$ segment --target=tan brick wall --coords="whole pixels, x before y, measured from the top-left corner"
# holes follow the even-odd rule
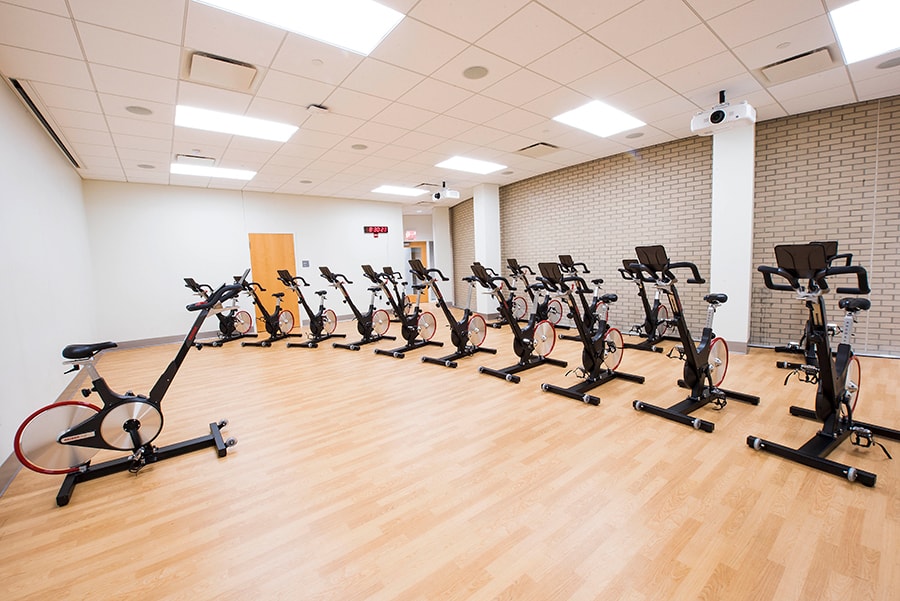
[[[468,294],[468,285],[460,279],[472,274],[470,266],[475,261],[474,220],[474,205],[473,200],[469,199],[458,204],[450,209],[450,224],[455,278],[454,287],[454,297],[457,306],[463,306]],[[473,297],[473,308],[475,302]]]
[[[710,251],[712,143],[710,138],[694,137],[585,163],[502,187],[500,191],[501,252],[502,258],[513,257],[537,270],[537,263],[544,261],[556,261],[559,254],[570,254],[577,261],[586,263],[593,273],[605,280],[604,291],[618,293],[619,300],[610,312],[610,322],[624,331],[644,320],[636,285],[622,279],[618,271],[624,258],[633,258],[636,245],[663,244],[673,261],[694,261],[704,276],[708,276]],[[696,286],[683,283],[678,288],[691,327],[698,336],[705,318],[705,305],[700,297],[708,291],[708,286]]]
[[[754,246],[754,264],[774,264],[773,246],[782,243],[801,243],[813,240],[838,240],[840,252],[853,252],[854,262],[867,268],[871,290],[872,309],[860,315],[853,344],[858,352],[899,355],[900,345],[894,315],[900,284],[900,136],[900,97],[834,108],[760,123],[757,128]],[[767,290],[759,273],[753,276],[751,343],[775,346],[799,339],[806,316],[805,306],[790,293]],[[828,319],[835,324],[843,320],[836,301],[842,296],[832,292],[828,297]],[[830,282],[832,288],[853,283],[845,276]]]

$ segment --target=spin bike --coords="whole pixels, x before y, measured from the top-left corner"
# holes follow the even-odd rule
[[[451,329],[451,341],[457,350],[453,353],[440,358],[422,357],[423,362],[436,364],[453,368],[457,367],[457,359],[471,356],[478,352],[497,353],[497,349],[481,347],[486,337],[486,322],[482,316],[471,311],[471,304],[472,292],[475,285],[475,276],[469,276],[462,279],[469,284],[466,306],[459,320],[455,318],[444,298],[437,283],[438,279],[442,281],[450,281],[437,268],[426,269],[420,259],[410,259],[409,264],[412,271],[418,279],[426,284],[434,293],[437,298],[437,304],[442,310]]]
[[[66,476],[56,498],[57,506],[68,505],[77,484],[124,471],[136,474],[146,465],[213,446],[219,457],[225,457],[228,448],[236,444],[235,438],[223,439],[221,431],[227,424],[227,419],[209,424],[209,435],[159,448],[153,444],[164,426],[161,403],[179,368],[194,344],[196,336],[205,319],[219,304],[237,296],[242,289],[241,282],[222,286],[210,294],[208,299],[187,306],[187,311],[199,312],[176,355],[161,375],[147,396],[129,391],[123,394],[115,393],[99,374],[93,361],[102,351],[118,347],[114,342],[68,345],[63,350],[64,364],[73,366],[66,373],[86,369],[91,378],[91,388],[81,390],[85,398],[96,392],[102,402],[101,406],[74,400],[57,402],[39,409],[22,423],[15,434],[14,449],[16,456],[23,465],[39,473]],[[130,451],[128,456],[92,465],[91,458],[101,450]]]
[[[539,263],[541,275],[537,278],[549,292],[561,294],[566,304],[583,345],[582,358],[582,366],[570,372],[583,379],[580,383],[567,388],[545,383],[541,386],[542,390],[575,399],[595,406],[600,404],[600,398],[587,393],[591,390],[615,378],[619,378],[643,384],[645,377],[616,371],[621,361],[624,349],[622,335],[617,329],[609,327],[607,320],[609,305],[617,301],[616,294],[607,294],[600,296],[595,304],[594,311],[586,312],[596,316],[595,327],[591,330],[579,312],[575,294],[579,296],[583,306],[588,307],[586,295],[589,291],[587,284],[579,275],[562,275],[560,263]]]
[[[280,307],[285,293],[279,292],[271,294],[277,301],[271,314],[266,308],[256,291],[265,292],[266,288],[255,282],[242,280],[244,291],[251,297],[253,304],[257,306],[262,316],[260,319],[263,323],[266,331],[269,335],[268,339],[252,342],[242,342],[240,346],[250,346],[269,347],[274,342],[292,336],[300,336],[300,334],[290,334],[295,323],[293,314],[288,310]]]
[[[635,283],[638,288],[638,295],[641,301],[645,316],[644,322],[632,326],[627,334],[646,338],[641,343],[625,343],[625,348],[654,352],[663,352],[663,349],[655,345],[665,339],[674,321],[670,319],[666,306],[660,301],[662,291],[657,287],[652,304],[650,303],[645,284],[652,284],[653,280],[642,273],[640,269],[633,269],[633,266],[638,265],[638,261],[634,259],[627,259],[623,261],[623,268],[618,269],[624,279]]]
[[[804,363],[785,361],[776,361],[776,367],[793,371],[799,369],[804,365],[810,365],[815,366],[817,362],[815,345],[810,342],[811,325],[808,319],[804,326],[804,332],[799,342],[788,342],[785,346],[775,346],[775,352],[784,353],[800,354],[804,355]],[[809,243],[822,245],[825,251],[827,266],[832,266],[835,261],[844,260],[844,266],[850,266],[852,262],[852,253],[837,254],[838,241],[813,241]],[[838,327],[834,324],[827,324],[828,333],[832,337],[838,333]]]
[[[581,318],[584,325],[591,334],[595,333],[596,329],[600,324],[597,313],[602,293],[601,286],[603,282],[603,278],[596,278],[590,281],[594,286],[593,296],[589,302],[587,296],[581,292],[585,292],[586,282],[581,278],[582,285],[577,283],[580,291],[579,296],[581,303],[581,308],[576,303],[576,310],[581,310]],[[574,262],[572,255],[558,255],[558,266],[562,277],[579,276],[591,273],[584,262]],[[581,341],[582,339],[580,335],[559,334],[559,339]],[[567,326],[557,325],[559,329]],[[569,315],[570,320],[575,318]],[[605,311],[608,313],[608,306]]]
[[[309,283],[301,276],[294,276],[287,270],[280,269],[278,273],[278,279],[288,288],[296,293],[299,302],[308,315],[310,331],[308,335],[309,339],[301,343],[288,342],[285,347],[292,348],[316,348],[321,341],[334,337],[343,337],[347,335],[334,333],[337,326],[337,318],[333,310],[325,308],[324,303],[326,291],[320,290],[315,293],[320,299],[318,310],[314,312],[304,296],[301,286],[308,287]]]
[[[375,281],[376,285],[368,288],[371,295],[368,309],[366,313],[362,313],[353,302],[344,284],[353,284],[344,274],[334,273],[326,266],[319,266],[321,276],[340,292],[344,298],[344,302],[349,306],[356,320],[358,333],[363,337],[359,340],[348,344],[333,342],[332,347],[358,351],[362,345],[373,343],[383,340],[395,340],[396,336],[390,336],[386,334],[390,326],[390,317],[387,311],[375,308],[375,299],[381,292],[381,286]]]
[[[376,273],[370,265],[362,265],[363,271],[370,280],[377,281],[394,312],[399,317],[402,338],[407,342],[401,347],[390,350],[375,348],[375,354],[385,355],[397,358],[405,358],[405,353],[428,345],[443,346],[443,342],[431,340],[436,330],[436,320],[431,312],[421,310],[420,305],[422,291],[427,288],[427,284],[417,284],[412,287],[416,292],[416,301],[414,305],[408,306],[407,298],[401,286],[406,286],[399,273],[395,272],[389,267],[385,267],[382,273]],[[393,286],[393,292],[389,287],[389,283]]]
[[[508,301],[512,310],[512,314],[518,322],[527,322],[530,315],[535,308],[538,312],[538,320],[549,320],[556,328],[562,318],[562,305],[557,299],[551,299],[546,303],[536,303],[534,289],[528,280],[528,276],[534,276],[535,272],[527,265],[520,264],[515,258],[507,258],[507,265],[513,282],[508,294]],[[494,328],[499,328],[509,323],[502,315],[498,320],[488,325]],[[487,273],[494,278],[497,274],[488,268]],[[515,294],[520,289],[525,291],[525,295]]]
[[[677,279],[671,270],[689,268],[692,276],[687,283],[705,283],[695,264],[687,262],[670,263],[663,246],[636,247],[638,263],[630,265],[629,269],[646,277],[667,296],[681,340],[681,357],[685,362],[682,379],[678,381],[678,386],[691,389],[691,394],[682,401],[668,408],[652,405],[639,400],[633,402],[634,409],[651,413],[708,432],[713,432],[715,424],[709,421],[689,416],[692,412],[711,403],[720,410],[725,407],[729,398],[758,406],[760,398],[756,396],[720,388],[728,367],[728,349],[725,340],[714,335],[712,327],[716,308],[727,301],[727,295],[722,293],[711,293],[703,297],[708,304],[707,317],[699,345],[695,346],[687,325],[682,306],[675,284]]]
[[[490,291],[499,303],[498,310],[500,314],[509,324],[513,337],[513,349],[519,360],[517,364],[501,369],[493,369],[482,366],[478,368],[479,373],[485,373],[515,383],[521,382],[517,373],[540,365],[546,364],[562,367],[568,366],[565,361],[549,358],[555,344],[556,336],[553,324],[546,320],[538,320],[539,305],[546,305],[550,298],[540,283],[529,285],[534,290],[543,290],[542,298],[536,297],[536,302],[526,327],[521,327],[512,312],[511,303],[503,291],[504,285],[513,292],[517,290],[503,276],[490,276],[481,264],[477,263],[470,266],[477,282],[484,288]]]
[[[228,342],[245,337],[256,337],[257,333],[249,333],[252,323],[252,318],[249,312],[241,309],[237,304],[237,296],[232,298],[232,304],[226,308],[221,306],[221,303],[211,311],[217,317],[219,324],[218,340],[194,343],[198,346],[204,346],[219,347]],[[214,291],[210,285],[197,283],[193,278],[184,278],[185,286],[205,301],[209,299],[210,295]]]
[[[827,455],[849,437],[852,445],[868,448],[877,443],[889,458],[891,457],[884,445],[873,440],[875,435],[900,441],[900,431],[857,421],[853,416],[859,392],[860,374],[859,362],[852,350],[851,344],[853,325],[858,312],[868,310],[872,304],[865,298],[844,297],[839,302],[839,307],[845,312],[841,340],[834,354],[831,349],[824,296],[829,290],[827,278],[838,275],[855,275],[856,287],[840,287],[835,290],[840,294],[861,295],[870,293],[866,271],[862,266],[844,265],[830,266],[825,245],[814,243],[804,245],[780,245],[775,247],[777,266],[758,266],[767,287],[773,290],[793,291],[808,309],[808,345],[814,346],[817,364],[800,366],[795,372],[804,382],[816,384],[815,411],[791,405],[789,414],[822,422],[822,429],[798,449],[794,449],[753,436],[747,436],[747,445],[754,449],[768,452],[789,460],[871,487],[875,485],[876,474],[827,459]],[[775,283],[773,276],[781,278],[788,283]]]

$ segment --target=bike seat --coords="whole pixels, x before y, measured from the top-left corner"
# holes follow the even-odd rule
[[[321,296],[325,296],[327,293],[327,291],[323,290],[318,290],[320,291],[316,291],[315,294]]]
[[[849,298],[844,298],[839,301],[839,308],[848,312],[854,313],[863,310],[867,310],[871,308],[871,303],[869,299],[848,297]]]
[[[605,281],[601,278],[597,278],[592,280],[591,279],[592,284],[598,286],[604,282]]]
[[[284,293],[283,292],[279,292],[277,293],[273,293],[272,296],[280,299],[284,297]]]
[[[600,301],[606,304],[610,304],[616,302],[618,299],[617,294],[611,293],[609,294],[605,294],[600,297]]]
[[[373,286],[366,289],[370,292],[376,292],[381,290],[381,287],[379,286]]]
[[[88,344],[74,344],[66,346],[62,352],[62,356],[67,359],[75,360],[89,358],[103,350],[117,347],[116,343],[108,341],[107,342]]]
[[[427,285],[421,284],[417,285],[413,285],[412,288],[413,290],[417,290],[417,291],[426,289],[427,287]]]
[[[711,304],[722,304],[726,302],[728,298],[726,294],[722,293],[712,293],[702,297],[705,301]]]

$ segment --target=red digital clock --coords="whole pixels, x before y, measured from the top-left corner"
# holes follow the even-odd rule
[[[365,234],[381,234],[388,233],[388,226],[363,226],[363,230]]]

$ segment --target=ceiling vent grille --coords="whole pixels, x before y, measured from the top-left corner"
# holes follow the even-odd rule
[[[14,91],[17,93],[22,101],[58,147],[73,167],[77,169],[82,167],[67,147],[64,141],[56,131],[40,109],[21,81],[10,77],[9,82]]]
[[[188,78],[193,81],[235,91],[249,91],[257,72],[256,67],[250,64],[203,52],[194,52],[190,58]]]
[[[767,78],[769,82],[775,84],[790,81],[829,69],[834,65],[828,48],[823,47],[770,64],[761,68],[762,74]]]
[[[558,147],[548,143],[539,142],[517,150],[516,153],[532,158],[540,158],[553,153],[560,149]]]

